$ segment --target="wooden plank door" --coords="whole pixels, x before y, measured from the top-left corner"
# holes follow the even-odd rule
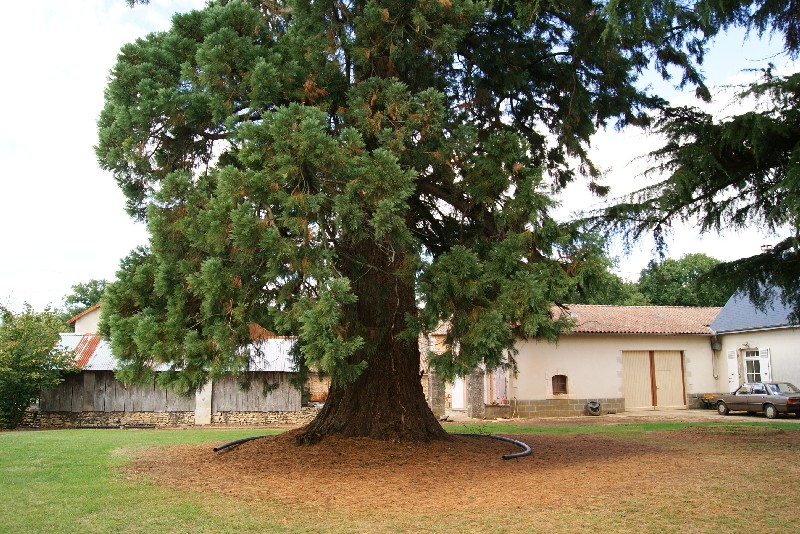
[[[648,351],[623,351],[623,393],[626,409],[647,408],[653,408],[652,385],[650,360]]]
[[[686,405],[685,398],[682,356],[680,351],[653,351],[653,359],[656,393],[656,406],[661,407],[682,407]]]
[[[686,406],[683,360],[681,351],[623,351],[623,393],[626,409],[665,407],[682,407]]]

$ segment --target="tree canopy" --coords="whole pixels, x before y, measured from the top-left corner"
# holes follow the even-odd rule
[[[642,271],[637,285],[638,289],[651,304],[669,306],[724,306],[736,288],[725,278],[716,277],[714,269],[721,263],[717,260],[704,254],[688,254],[678,259],[667,259],[660,263],[653,261]]]
[[[151,376],[156,363],[171,367],[159,380],[189,392],[212,376],[244,368],[252,324],[280,334],[297,334],[306,363],[331,375],[333,382],[324,410],[301,438],[308,442],[332,432],[390,439],[432,439],[444,435],[425,404],[419,384],[418,334],[447,320],[449,351],[430,360],[443,376],[470,373],[480,362],[490,368],[509,363],[517,336],[554,340],[568,323],[551,309],[569,299],[581,276],[596,260],[594,239],[552,218],[553,193],[580,175],[598,193],[605,192],[586,153],[591,136],[605,124],[648,126],[653,111],[667,104],[637,81],[646,68],[681,74],[681,83],[709,95],[696,68],[707,35],[716,30],[706,15],[683,2],[671,0],[622,2],[353,0],[214,2],[204,10],[175,16],[170,31],[149,35],[123,47],[110,77],[99,125],[98,159],[126,193],[128,213],[147,222],[151,243],[127,257],[104,300],[102,328],[130,379]]]
[[[641,293],[636,282],[630,282],[623,279],[612,271],[618,260],[608,256],[600,236],[592,238],[591,234],[586,234],[584,241],[584,260],[583,267],[573,277],[574,286],[566,298],[566,302],[573,304],[618,305],[646,305],[650,303],[646,296]],[[591,246],[594,238],[594,248]]]
[[[74,369],[73,355],[71,351],[64,350],[58,346],[62,323],[57,313],[49,309],[37,313],[27,304],[21,313],[16,314],[0,306],[0,426],[11,428],[16,427],[22,420],[25,410],[36,400],[43,389],[50,389],[62,382],[64,373]]]
[[[677,221],[697,222],[700,232],[733,231],[754,225],[785,236],[761,254],[731,262],[715,269],[716,276],[731,282],[751,295],[757,305],[769,301],[765,293],[780,287],[782,301],[793,306],[795,318],[800,321],[800,171],[800,73],[776,74],[773,65],[764,67],[760,80],[740,88],[736,101],[749,111],[720,118],[692,107],[665,107],[654,124],[655,130],[666,138],[666,144],[652,154],[657,164],[652,171],[660,177],[656,183],[632,194],[629,199],[606,210],[604,221],[635,238],[651,230],[658,240]],[[800,5],[795,1],[785,2],[760,1],[704,2],[699,3],[723,26],[740,25],[752,31],[784,36],[784,54],[795,59],[800,53]],[[752,108],[748,100],[757,103]]]
[[[77,283],[71,287],[72,292],[64,297],[64,315],[68,319],[84,311],[100,302],[103,296],[104,290],[108,282],[105,280],[91,279],[84,283]]]

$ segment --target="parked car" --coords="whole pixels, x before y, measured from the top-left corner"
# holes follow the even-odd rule
[[[732,411],[763,412],[770,419],[774,419],[780,413],[793,413],[800,418],[800,389],[788,382],[756,382],[744,384],[731,394],[721,394],[716,402],[716,407],[719,414],[726,415]]]

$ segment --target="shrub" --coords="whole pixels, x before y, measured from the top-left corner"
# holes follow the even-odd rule
[[[29,305],[25,305],[24,311],[16,315],[6,308],[0,307],[0,425],[11,429],[20,423],[26,409],[38,398],[42,390],[56,387],[63,379],[64,373],[75,370],[72,353],[60,347],[59,332],[63,326],[57,314],[49,308],[38,314]]]

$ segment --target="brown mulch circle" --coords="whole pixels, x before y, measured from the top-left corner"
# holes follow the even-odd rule
[[[635,498],[643,493],[653,495],[689,484],[703,484],[705,475],[723,468],[734,457],[751,455],[753,439],[763,444],[780,442],[792,448],[800,447],[800,433],[748,427],[724,429],[693,427],[681,430],[646,433],[636,439],[598,434],[534,434],[511,436],[532,446],[533,455],[505,461],[501,455],[520,450],[512,444],[483,436],[453,436],[452,440],[417,444],[391,443],[359,438],[328,437],[315,446],[296,446],[293,432],[259,439],[215,453],[210,445],[151,449],[126,469],[131,476],[147,478],[157,484],[225,495],[253,502],[267,500],[365,514],[379,510],[388,513],[412,509],[423,514],[473,510],[511,510],[523,503],[535,502],[539,506],[559,506],[611,495],[614,499]]]
[[[546,436],[531,435],[513,436],[534,448],[531,456],[505,461],[501,455],[520,451],[513,444],[482,436],[453,436],[453,440],[419,444],[390,443],[358,438],[328,437],[315,446],[297,446],[291,431],[281,435],[254,440],[214,454],[209,446],[184,446],[151,450],[127,469],[130,473],[152,479],[163,485],[236,496],[248,500],[271,499],[342,509],[413,509],[428,513],[479,507],[495,507],[508,503],[509,487],[530,494],[541,502],[556,502],[565,498],[565,489],[571,495],[620,483],[619,465],[629,464],[628,472],[659,450],[640,443],[618,441],[594,435]],[[610,462],[618,466],[611,470],[604,469],[601,464]]]

